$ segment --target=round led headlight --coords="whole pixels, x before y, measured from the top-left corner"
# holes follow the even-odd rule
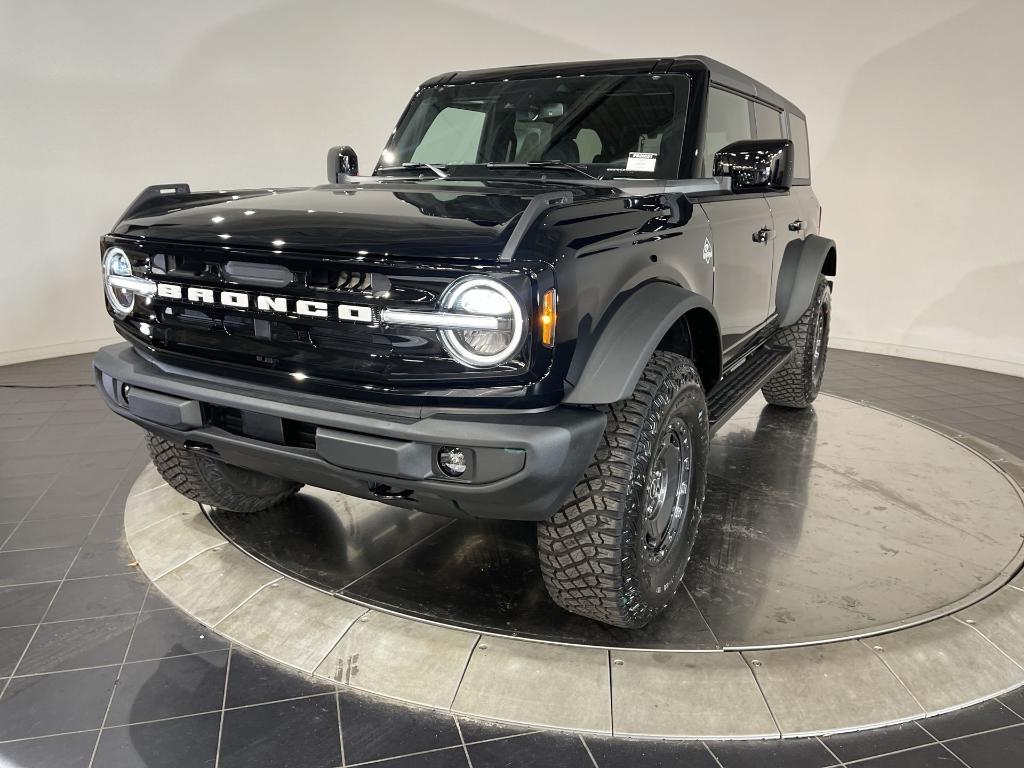
[[[479,318],[479,328],[452,328],[441,331],[441,341],[451,356],[470,367],[491,367],[506,361],[517,352],[523,337],[524,325],[521,306],[510,290],[498,281],[486,278],[471,277],[458,280],[448,287],[440,299],[443,312]]]
[[[106,297],[115,315],[121,318],[128,316],[134,310],[135,295],[132,291],[111,284],[110,276],[132,277],[132,270],[130,260],[123,250],[117,247],[111,247],[105,252],[103,262],[103,274]]]

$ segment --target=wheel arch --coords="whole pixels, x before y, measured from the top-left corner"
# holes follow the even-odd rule
[[[815,286],[819,275],[834,276],[836,272],[837,253],[835,241],[816,235],[809,235],[805,239],[792,241],[786,246],[780,268],[776,289],[775,305],[780,327],[787,327],[795,323],[809,306],[814,296]]]
[[[657,349],[683,354],[692,359],[707,390],[721,376],[722,356],[720,331],[716,312],[708,299],[681,286],[664,282],[651,282],[640,287],[618,306],[601,328],[584,365],[575,379],[576,383],[563,402],[571,404],[607,404],[623,399],[631,394],[647,362]]]

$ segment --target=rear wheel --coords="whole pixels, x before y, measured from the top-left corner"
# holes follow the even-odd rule
[[[793,408],[806,408],[817,398],[822,381],[826,362],[831,312],[831,293],[829,285],[824,275],[819,275],[811,304],[795,324],[782,329],[775,335],[775,341],[782,346],[793,348],[794,353],[785,367],[775,374],[762,388],[762,393],[769,404]]]
[[[177,445],[151,432],[146,432],[146,444],[155,467],[166,482],[177,491],[191,500],[240,513],[256,512],[273,506],[292,496],[301,488],[302,484],[227,464],[210,456]]]
[[[609,422],[593,460],[567,502],[550,520],[538,524],[538,550],[544,581],[553,600],[567,610],[617,627],[642,627],[671,602],[681,582],[692,549],[704,497],[709,434],[706,404],[699,375],[691,361],[677,354],[659,351],[650,359],[631,397],[605,407]]]

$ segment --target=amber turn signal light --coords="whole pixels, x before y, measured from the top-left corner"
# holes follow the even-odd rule
[[[555,330],[557,317],[556,306],[556,293],[554,289],[550,289],[544,293],[541,301],[540,328],[541,340],[543,345],[549,347],[554,347]]]

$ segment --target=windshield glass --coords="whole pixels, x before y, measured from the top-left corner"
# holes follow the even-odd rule
[[[596,177],[677,178],[690,82],[688,75],[667,75],[609,75],[542,78],[426,87],[418,91],[380,160],[377,172],[392,173],[426,168],[428,163],[456,176],[459,170],[496,164],[516,164],[519,168],[489,166],[488,173],[527,169],[547,173],[561,170],[568,175],[583,172]],[[578,170],[557,167],[561,164],[573,164]]]

